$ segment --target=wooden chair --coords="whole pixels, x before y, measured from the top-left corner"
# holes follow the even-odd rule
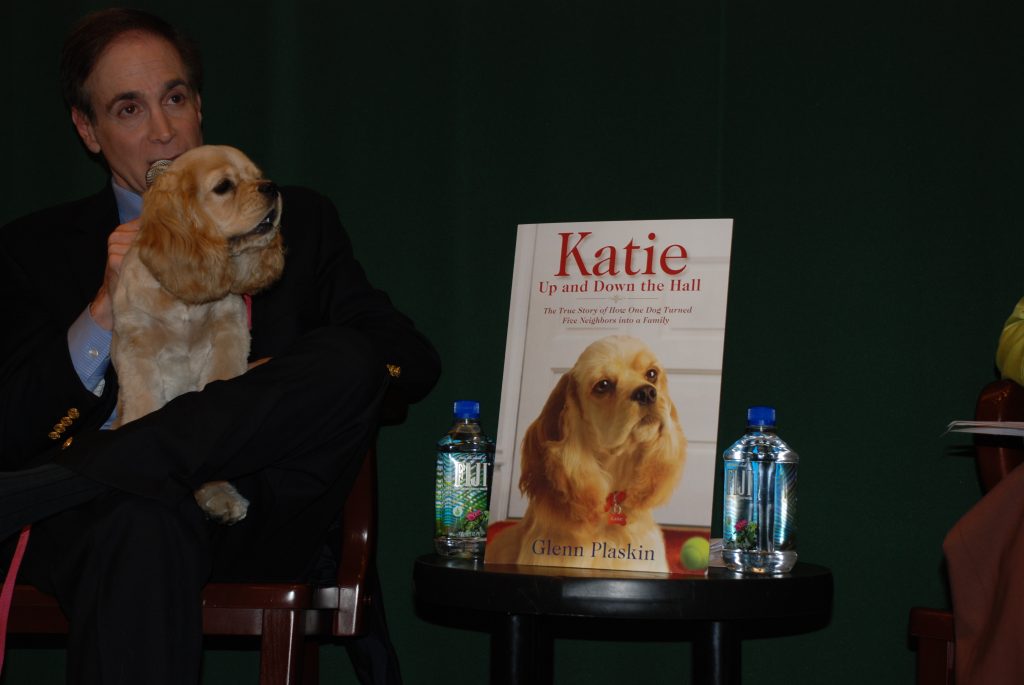
[[[952,685],[954,678],[955,634],[952,611],[915,607],[910,610],[910,638],[917,643],[917,685]],[[1015,467],[1024,462],[1024,447],[1019,439],[1009,439],[999,436],[975,435],[975,453],[978,475],[983,491],[987,492]],[[990,383],[982,389],[976,405],[975,418],[982,421],[1024,421],[1024,388],[1012,381],[1004,379]]]
[[[1024,462],[1024,444],[1019,440],[1008,440],[999,436],[977,435],[975,439],[978,474],[984,492],[989,491],[1007,474],[1014,468]],[[976,419],[984,421],[1024,421],[1024,388],[1013,381],[1004,379],[990,383],[981,392],[976,407]]]
[[[375,449],[370,448],[344,507],[341,529],[341,554],[335,585],[317,588],[309,584],[259,583],[212,583],[206,586],[202,594],[204,636],[258,636],[260,640],[260,685],[293,685],[318,682],[318,640],[334,637],[355,637],[364,633],[364,618],[371,601],[367,573],[375,554],[377,477]],[[66,634],[68,625],[55,600],[29,585],[16,585],[7,629],[10,635]]]

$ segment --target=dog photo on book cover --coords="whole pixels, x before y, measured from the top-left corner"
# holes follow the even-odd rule
[[[523,519],[497,533],[489,545],[487,560],[492,563],[534,563],[542,556],[545,565],[635,569],[639,560],[650,571],[668,571],[663,535],[651,511],[668,500],[680,479],[686,455],[686,440],[668,389],[667,376],[648,344],[633,336],[615,335],[599,339],[583,349],[572,369],[562,375],[523,439],[519,488],[529,501]]]

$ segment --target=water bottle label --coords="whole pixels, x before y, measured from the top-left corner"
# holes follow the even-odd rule
[[[787,551],[796,549],[796,523],[797,463],[753,463],[742,461],[728,461],[724,469],[723,531],[723,547],[727,550],[756,551]]]
[[[737,549],[746,550],[753,549],[756,544],[757,522],[752,520],[752,501],[754,482],[754,475],[749,463],[741,461],[730,461],[725,463],[724,474],[724,494],[723,545],[725,549]]]
[[[492,470],[491,456],[483,453],[452,453],[438,452],[437,459],[435,514],[435,536],[478,538],[486,537],[489,514],[489,501]]]

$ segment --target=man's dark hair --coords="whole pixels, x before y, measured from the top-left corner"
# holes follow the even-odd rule
[[[85,83],[103,52],[116,39],[125,33],[134,31],[150,34],[166,40],[177,50],[185,67],[189,86],[198,94],[202,89],[202,67],[200,54],[197,45],[180,31],[159,17],[141,10],[126,8],[112,8],[90,13],[77,22],[66,37],[61,54],[60,65],[60,86],[65,103],[69,109],[77,108],[91,120],[95,120],[95,114]]]

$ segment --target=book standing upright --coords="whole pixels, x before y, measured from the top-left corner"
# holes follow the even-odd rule
[[[730,219],[701,219],[520,225],[518,232],[500,411],[486,562],[703,573],[707,562],[682,552],[688,538],[707,538],[710,529],[732,228]]]

